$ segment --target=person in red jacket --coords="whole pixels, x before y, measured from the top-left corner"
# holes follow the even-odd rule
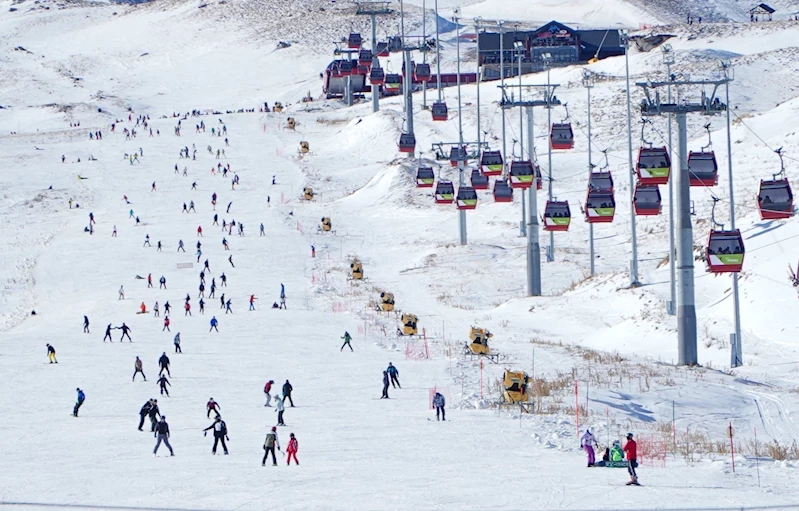
[[[169,317],[167,315],[164,319],[164,325],[162,331],[171,331],[169,327],[170,323]]]
[[[220,405],[216,402],[211,397],[207,403],[207,417],[210,418],[210,414],[213,410],[215,414],[218,418],[220,415],[220,409],[221,409]]]
[[[296,464],[299,465],[296,454],[298,450],[298,442],[295,437],[294,433],[290,433],[290,440],[287,447],[287,465],[291,465],[290,464],[292,457],[293,457]]]
[[[266,402],[264,406],[266,407],[270,407],[271,405],[271,389],[274,382],[273,380],[269,380],[265,385],[264,390],[264,392],[266,396]]]
[[[189,302],[186,302],[184,306],[185,312],[184,316],[186,315],[191,316],[191,307]]]
[[[628,471],[631,477],[631,481],[626,484],[628,485],[639,485],[635,468],[638,466],[637,461],[637,444],[633,438],[633,433],[627,433],[627,441],[623,448],[628,462]]]

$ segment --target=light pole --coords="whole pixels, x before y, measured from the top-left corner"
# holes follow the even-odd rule
[[[630,206],[631,228],[632,254],[632,258],[630,266],[630,283],[631,287],[639,285],[638,270],[637,240],[636,219],[635,211],[633,206],[635,185],[634,178],[634,171],[632,149],[631,106],[630,74],[629,69],[629,40],[628,33],[623,30],[620,33],[620,37],[625,50],[626,84],[627,114],[628,161],[628,169],[630,188]]]

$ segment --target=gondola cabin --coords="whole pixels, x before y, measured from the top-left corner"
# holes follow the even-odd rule
[[[706,257],[709,271],[713,273],[723,273],[740,272],[743,264],[745,252],[744,243],[740,230],[735,230],[729,231],[723,231],[711,230],[707,246]]]
[[[380,309],[385,312],[389,312],[394,311],[395,305],[394,297],[393,293],[387,292],[381,292],[380,297]]]
[[[633,203],[635,214],[639,216],[648,216],[659,215],[661,211],[661,195],[659,191],[659,187],[654,185],[645,185],[640,183],[637,184],[634,192]]]
[[[309,201],[313,200],[315,196],[314,192],[311,187],[305,187],[303,190],[303,199]]]
[[[570,208],[567,201],[548,201],[545,208],[544,215],[544,230],[559,232],[568,231],[571,217]]]
[[[373,67],[370,71],[369,76],[369,80],[371,85],[383,85],[385,82],[385,73],[383,69],[379,67]]]
[[[480,161],[480,166],[483,174],[487,176],[493,176],[500,175],[503,170],[503,163],[504,163],[502,155],[500,151],[482,151]]]
[[[402,51],[403,47],[403,39],[399,36],[388,36],[388,48],[391,53],[397,53]]]
[[[671,163],[669,154],[666,147],[640,147],[636,167],[639,182],[644,185],[660,185],[667,184],[670,176]]]
[[[362,38],[360,33],[350,33],[347,41],[349,49],[359,49],[362,44]]]
[[[389,47],[388,42],[379,41],[376,48],[378,58],[379,57],[389,57],[390,55]]]
[[[431,80],[431,69],[429,64],[425,63],[419,63],[414,67],[414,71],[413,78],[415,82],[427,82]]]
[[[402,85],[402,80],[400,74],[386,74],[384,81],[384,92],[388,94],[396,94],[400,92]]]
[[[414,134],[408,133],[402,133],[398,145],[399,151],[403,153],[411,153],[411,154],[415,152],[416,140]]]
[[[573,149],[574,145],[574,135],[572,130],[571,123],[553,123],[550,134],[551,148],[559,150],[566,150]]]
[[[512,161],[509,172],[511,187],[516,188],[524,189],[529,188],[533,185],[534,173],[534,168],[532,162],[528,160],[524,160],[520,161]]]
[[[447,121],[448,117],[448,109],[446,103],[437,101],[432,104],[431,108],[432,118],[435,121]]]
[[[453,184],[451,181],[440,181],[436,183],[435,192],[435,204],[449,204],[453,203],[455,196],[455,192]]]
[[[371,67],[372,65],[373,55],[371,50],[367,49],[361,49],[358,54],[358,62],[359,66],[364,66]]]
[[[426,188],[433,187],[435,180],[434,170],[430,167],[420,167],[417,171],[416,179],[417,187],[420,188]]]
[[[460,186],[457,192],[456,199],[456,205],[458,210],[471,210],[476,208],[478,199],[477,193],[474,188],[467,186]]]
[[[473,169],[471,173],[471,184],[474,189],[479,190],[484,190],[488,189],[489,185],[489,178],[486,174],[481,173],[479,169]]]
[[[497,179],[494,184],[493,193],[495,203],[496,202],[513,202],[513,190],[506,179]]]
[[[690,186],[715,186],[718,182],[718,165],[713,151],[705,152],[696,152],[690,151],[687,163],[688,166]]]
[[[354,260],[351,264],[351,276],[353,280],[363,280],[363,271],[362,264],[359,260]]]
[[[774,180],[761,180],[760,184],[759,193],[757,198],[760,215],[762,220],[783,219],[790,218],[793,214],[793,199],[791,187],[787,179],[776,179]]]
[[[587,197],[585,209],[585,218],[588,223],[612,223],[615,213],[615,200],[612,192],[605,191],[589,191]]]
[[[417,335],[418,333],[417,322],[418,324],[418,318],[414,314],[404,313],[401,317],[402,330],[399,332],[403,335]]]
[[[345,77],[353,74],[354,69],[351,60],[342,60],[339,65],[339,75]]]
[[[450,149],[449,160],[452,167],[456,167],[459,162],[464,162],[467,160],[465,148],[451,147]]]
[[[322,217],[320,227],[322,231],[326,232],[330,232],[332,229],[332,223],[330,217]]]
[[[591,174],[589,182],[589,190],[600,191],[606,191],[612,193],[614,184],[611,172],[595,172]]]

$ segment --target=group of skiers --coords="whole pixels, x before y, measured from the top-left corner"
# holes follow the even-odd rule
[[[617,466],[626,459],[626,466],[631,479],[626,485],[636,485],[640,486],[636,471],[638,465],[637,460],[637,443],[634,439],[632,433],[628,433],[626,437],[626,443],[622,449],[618,440],[613,441],[612,447],[606,448],[601,462],[597,464],[595,449],[599,447],[595,437],[588,427],[580,440],[581,448],[585,450],[587,457],[587,467],[604,466]]]

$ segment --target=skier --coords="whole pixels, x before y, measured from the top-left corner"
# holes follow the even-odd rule
[[[162,251],[162,244],[160,240],[157,243],[157,251],[160,252]]]
[[[120,300],[124,300],[124,287],[122,286],[120,286],[119,293],[119,295],[118,299]]]
[[[158,438],[153,453],[155,457],[159,448],[162,442],[166,445],[170,452],[170,456],[174,456],[173,450],[168,440],[170,435],[169,431],[169,427],[166,421],[166,417],[162,415],[154,433],[154,437]]]
[[[164,304],[164,310],[166,315],[168,315],[170,313],[170,309],[171,307],[168,301],[167,300]]]
[[[217,445],[221,441],[225,456],[228,455],[228,451],[225,440],[229,440],[225,423],[218,414],[212,425],[204,429],[204,436],[206,436],[208,430],[213,429],[214,439],[214,443],[212,449],[212,454],[216,454]]]
[[[56,352],[54,348],[48,343],[46,345],[47,349],[47,353],[50,365],[51,364],[55,363],[57,364],[58,362],[56,358]]]
[[[255,303],[256,297],[253,295],[251,295],[249,299],[249,310],[251,311],[255,310],[254,301]]]
[[[189,315],[187,316],[191,316],[191,307],[189,302],[187,301],[184,306],[185,312],[184,316]]]
[[[591,467],[595,466],[595,451],[594,447],[598,448],[598,444],[593,434],[591,433],[589,428],[586,428],[586,432],[584,434],[581,438],[581,446],[585,451],[587,455],[587,467]]]
[[[265,441],[263,446],[265,453],[262,462],[262,466],[265,466],[268,457],[271,452],[273,462],[273,466],[277,466],[277,464],[275,452],[275,448],[280,449],[276,427],[273,426],[270,431],[266,434]]]
[[[287,309],[285,301],[286,296],[285,293],[285,289],[284,284],[281,283],[280,302],[280,309]]]
[[[161,416],[159,408],[157,399],[152,399],[152,405],[148,413],[151,425],[151,432],[154,432],[157,422],[156,416]]]
[[[153,307],[154,315],[154,317],[160,317],[160,314],[158,302],[156,301]]]
[[[441,420],[445,421],[445,407],[446,401],[444,396],[440,393],[436,392],[433,398],[433,404],[436,410],[436,417],[439,421],[439,411],[441,415]]]
[[[626,454],[628,462],[628,472],[631,478],[627,485],[636,485],[640,486],[635,469],[638,466],[637,461],[637,444],[633,437],[633,433],[627,433],[627,441],[623,449]]]
[[[292,456],[297,466],[299,464],[296,454],[298,450],[298,442],[293,431],[290,435],[290,439],[289,443],[287,447],[287,465],[291,465],[290,464]]]
[[[185,254],[185,251],[184,244],[182,240],[179,240],[178,251],[183,251]]]
[[[264,227],[263,223],[261,223],[260,226],[260,236],[265,236]]]
[[[164,351],[159,359],[159,368],[160,366],[159,374],[160,377],[165,370],[170,378],[172,376],[169,369],[170,361],[168,357]]]
[[[223,237],[222,243],[225,250],[230,250],[229,245],[226,239],[226,238]]]
[[[168,397],[169,397],[169,393],[167,389],[167,385],[172,386],[166,377],[167,376],[161,376],[157,382],[158,383],[160,387],[160,392],[162,396],[165,392],[167,396]]]
[[[170,321],[168,316],[165,316],[163,326],[162,331],[171,331],[169,327],[170,325]]]
[[[285,409],[284,403],[282,399],[276,399],[276,411],[278,415],[277,418],[277,426],[283,426],[285,425],[283,417]],[[285,400],[285,395],[284,398]]]
[[[111,336],[111,332],[112,328],[111,324],[108,324],[107,329],[106,327],[105,335],[103,339],[103,342],[105,342],[106,338],[111,342],[113,342]]]
[[[217,319],[213,316],[210,322],[211,329],[210,327],[209,332],[213,331],[211,330],[216,330],[218,334],[218,327],[217,329],[218,323]]]
[[[202,235],[202,227],[200,226],[198,226],[197,231],[198,237],[201,237]]]
[[[132,380],[134,383],[135,381],[135,376],[139,373],[141,373],[145,382],[146,382],[146,376],[143,372],[143,364],[137,355],[134,366],[134,374]]]
[[[199,301],[199,312],[202,314],[204,314],[204,307],[205,303],[203,299],[201,298]]]
[[[112,237],[117,237],[117,230],[115,225],[113,226]]]
[[[151,246],[150,243],[150,241],[149,234],[146,234],[145,241],[143,246]]]
[[[80,388],[76,388],[77,394],[77,401],[74,407],[73,411],[73,415],[74,417],[78,417],[78,413],[79,409],[82,405],[85,400],[85,394]]]
[[[274,382],[273,380],[269,380],[265,385],[264,388],[264,392],[266,396],[266,402],[264,406],[267,407],[271,406],[271,389]]]
[[[137,429],[140,431],[143,431],[142,427],[144,423],[145,419],[150,412],[154,405],[153,399],[149,399],[140,409],[140,422]]]
[[[175,347],[175,353],[181,353],[182,355],[182,350],[180,345],[181,341],[180,336],[180,332],[178,332],[174,338],[173,342]]]
[[[90,333],[89,328],[89,321],[88,317],[84,315],[84,319],[83,328],[84,333]]]
[[[228,299],[226,303],[225,304],[225,313],[226,315],[229,311],[232,315],[233,312],[231,307],[232,303],[232,299]]]
[[[189,211],[194,211],[196,213],[195,205],[194,204],[193,200],[191,200],[189,206]]]
[[[283,400],[283,404],[287,398],[290,402],[291,407],[294,407],[293,401],[291,395],[293,388],[288,379],[285,382],[282,387],[283,397],[282,402]]]
[[[207,403],[207,417],[210,418],[210,414],[213,410],[215,414],[218,418],[220,415],[221,406],[216,402],[211,397]]]
[[[340,349],[341,352],[345,346],[349,347],[351,351],[354,351],[350,343],[352,339],[350,334],[346,331],[345,332],[344,336],[341,337],[344,341]]]
[[[227,278],[224,272],[223,272],[220,277],[221,282],[221,286],[227,287],[226,281],[227,283]]]
[[[148,274],[147,280],[148,286],[146,287],[151,288],[153,287],[152,280],[152,275],[150,274]]]
[[[229,262],[233,268],[235,268],[234,264],[232,260],[232,255],[230,255],[228,259]]]
[[[123,322],[122,326],[116,328],[122,330],[122,335],[120,341],[121,342],[123,341],[125,336],[127,336],[129,340],[129,342],[133,342],[129,334],[129,332],[132,330]]]
[[[312,258],[315,258],[316,253],[315,250],[315,246],[313,245],[312,244],[311,249]]]
[[[231,212],[229,211],[231,206],[232,206],[232,201],[227,205],[226,212],[227,213]]]
[[[398,378],[399,373],[396,367],[390,362],[386,370],[389,375],[391,381],[392,387],[397,387],[401,388]]]
[[[380,399],[389,399],[388,393],[389,383],[389,377],[387,371],[383,371],[383,388],[382,395]]]
[[[162,275],[159,280],[159,289],[167,289],[166,285],[166,281],[165,276]]]

